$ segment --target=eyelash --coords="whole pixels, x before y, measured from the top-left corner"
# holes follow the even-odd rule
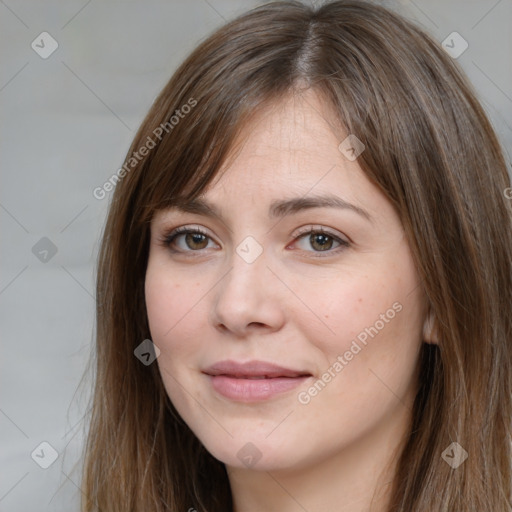
[[[340,243],[338,247],[332,250],[320,251],[303,251],[305,252],[312,253],[313,257],[324,257],[339,253],[351,245],[347,240],[344,240],[332,233],[323,229],[322,227],[316,228],[308,227],[297,234],[294,238],[293,243],[307,235],[318,234],[322,234],[328,236],[335,242]],[[183,234],[200,234],[211,240],[211,237],[203,230],[197,227],[191,228],[186,226],[182,226],[173,230],[161,239],[161,243],[166,247],[176,253],[181,253],[185,252],[190,253],[200,253],[202,250],[189,250],[185,251],[173,249],[171,246],[177,237]]]

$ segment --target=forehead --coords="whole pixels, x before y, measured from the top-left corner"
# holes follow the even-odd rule
[[[266,218],[276,217],[273,213],[283,209],[297,211],[304,209],[303,201],[325,198],[333,204],[337,201],[347,203],[368,213],[368,217],[375,219],[390,219],[397,216],[391,204],[378,188],[370,182],[356,160],[350,159],[338,148],[348,134],[335,117],[332,106],[312,89],[265,104],[244,126],[234,143],[231,152],[215,177],[199,196],[200,201],[184,200],[177,212],[187,212],[227,220],[228,216],[234,219],[261,214]],[[290,206],[290,199],[300,200],[295,203],[301,207]]]
[[[323,153],[327,156],[332,155],[338,156],[337,150],[341,137],[348,135],[333,113],[333,109],[319,93],[312,89],[297,91],[277,100],[267,103],[252,117],[250,122],[246,124],[239,138],[243,141],[244,157],[283,154],[288,156],[293,153],[303,157],[310,154]],[[240,142],[236,140],[235,145]]]
[[[312,89],[303,92],[292,94],[278,101],[272,102],[255,115],[244,127],[234,145],[235,150],[229,155],[217,176],[205,191],[204,195],[215,196],[228,190],[250,191],[254,194],[261,192],[270,198],[270,189],[275,190],[290,188],[300,195],[309,190],[314,193],[326,193],[331,192],[342,184],[345,195],[353,195],[355,189],[360,189],[367,180],[356,161],[349,161],[339,149],[340,144],[348,135],[333,114],[333,108]]]

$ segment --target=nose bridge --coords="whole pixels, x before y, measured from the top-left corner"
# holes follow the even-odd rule
[[[215,324],[222,325],[232,331],[242,331],[252,324],[264,325],[273,329],[278,328],[283,319],[283,312],[277,296],[272,290],[272,274],[267,267],[267,255],[261,244],[251,237],[246,237],[235,249],[232,255],[230,269],[220,282],[217,288],[213,308],[213,320]]]
[[[251,237],[248,237],[236,247],[231,259],[231,268],[226,277],[226,281],[224,284],[224,292],[234,293],[239,296],[239,300],[250,301],[254,302],[260,292],[264,293],[265,281],[268,277],[267,260],[267,255],[262,246]]]

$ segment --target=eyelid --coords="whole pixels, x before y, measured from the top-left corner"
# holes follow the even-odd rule
[[[213,239],[213,236],[209,233],[207,229],[200,225],[190,224],[180,225],[176,227],[172,228],[168,228],[164,227],[161,230],[163,236],[168,237],[173,235],[191,231],[196,232],[200,232],[205,235]]]
[[[294,240],[306,234],[320,232],[330,236],[340,241],[341,242],[352,243],[352,240],[346,235],[335,230],[331,230],[321,225],[309,225],[304,227],[298,228],[298,231],[292,235]]]

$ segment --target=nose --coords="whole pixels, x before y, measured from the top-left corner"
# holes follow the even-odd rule
[[[233,255],[231,268],[225,275],[214,289],[214,299],[211,313],[213,326],[224,333],[229,332],[239,337],[243,337],[254,332],[271,332],[279,330],[285,322],[284,303],[281,299],[283,293],[282,284],[268,267],[264,253],[251,263],[247,262],[237,254]]]

